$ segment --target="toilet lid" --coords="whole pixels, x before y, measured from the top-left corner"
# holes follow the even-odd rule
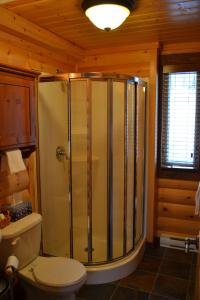
[[[75,284],[79,282],[86,276],[86,270],[84,266],[79,262],[75,260],[67,258],[61,257],[51,257],[49,258],[43,258],[41,262],[39,264],[34,267],[33,272],[35,278],[38,283],[48,286],[55,287],[64,287],[66,286]]]

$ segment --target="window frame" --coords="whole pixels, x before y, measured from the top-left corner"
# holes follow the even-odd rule
[[[184,72],[200,72],[200,53],[196,53],[194,54],[188,54],[170,55],[166,55],[160,56],[159,72],[158,101],[158,147],[157,151],[158,157],[157,173],[159,178],[183,179],[188,180],[200,180],[200,163],[197,169],[179,168],[174,167],[174,168],[161,167],[161,154],[162,136],[161,138],[162,132],[162,99],[163,77],[163,73]],[[189,62],[186,65],[185,62]],[[199,160],[200,158],[200,152],[199,154]]]

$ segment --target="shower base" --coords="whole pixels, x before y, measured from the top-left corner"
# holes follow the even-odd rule
[[[87,272],[88,278],[86,284],[100,284],[112,282],[123,278],[129,275],[136,269],[142,258],[144,253],[145,247],[145,239],[143,239],[138,245],[136,249],[130,254],[126,257],[119,260],[118,261],[106,264],[97,266],[87,266]]]
[[[122,279],[132,273],[136,269],[142,258],[144,253],[145,247],[145,242],[147,238],[143,237],[138,244],[135,250],[125,257],[109,263],[110,262],[100,264],[93,266],[86,266],[87,272],[87,280],[86,284],[100,284],[107,283]],[[93,240],[94,244],[93,252],[93,256],[94,262],[100,260],[105,261],[107,252],[106,251],[106,240],[96,236]],[[74,259],[83,262],[87,261],[88,252],[86,245],[84,248],[84,244],[85,239],[81,236],[75,240],[76,251],[74,251]],[[55,246],[55,243],[52,251],[45,251],[43,254],[50,256],[65,256],[69,257],[69,253],[66,254],[58,252],[58,250]],[[119,239],[118,242],[114,244],[114,257],[118,257],[117,256],[119,249],[121,250],[120,244],[122,244]]]

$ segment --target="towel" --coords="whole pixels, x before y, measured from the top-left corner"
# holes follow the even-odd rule
[[[8,168],[10,172],[10,174],[12,174],[26,170],[26,167],[23,160],[22,155],[20,150],[13,150],[15,151],[10,151],[6,152],[7,161],[8,165]]]
[[[195,215],[196,215],[200,216],[200,182],[199,182],[197,190],[195,196]]]

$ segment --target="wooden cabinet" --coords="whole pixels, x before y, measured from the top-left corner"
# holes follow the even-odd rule
[[[14,73],[6,71],[1,71],[0,67],[0,150],[3,150],[27,147],[32,146],[36,144],[36,96],[35,92],[36,74]]]

